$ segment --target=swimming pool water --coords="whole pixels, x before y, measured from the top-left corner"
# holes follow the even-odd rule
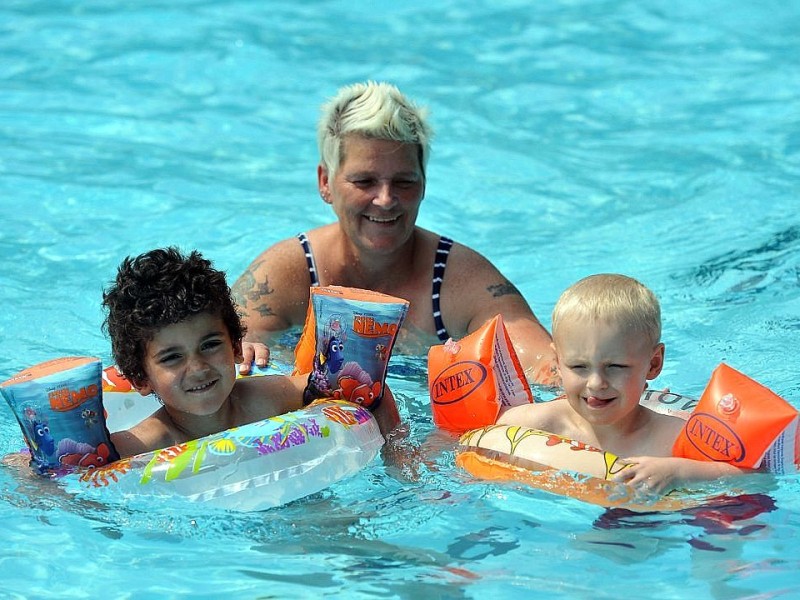
[[[430,109],[436,134],[420,224],[470,244],[491,259],[519,287],[545,325],[557,294],[577,279],[593,272],[622,271],[646,282],[662,300],[667,363],[656,384],[696,396],[722,360],[754,377],[800,408],[797,368],[800,337],[800,230],[796,203],[800,171],[799,2],[687,2],[598,0],[363,3],[311,0],[300,3],[192,0],[138,2],[7,0],[0,9],[0,380],[25,367],[56,356],[94,354],[109,362],[110,347],[101,330],[100,294],[122,257],[167,244],[200,249],[233,279],[269,243],[334,219],[316,193],[315,125],[320,104],[345,83],[367,79],[389,80]],[[233,515],[140,496],[126,505],[96,503],[63,495],[0,468],[0,596],[12,598],[161,597],[503,598],[536,590],[556,598],[786,598],[798,595],[799,476],[784,476],[757,492],[730,497],[728,506],[685,513],[630,515],[520,487],[473,482],[453,466],[453,439],[433,429],[422,357],[395,357],[388,376],[410,430],[405,471],[388,459],[317,495],[265,513]],[[16,451],[22,439],[8,410],[0,412],[0,452]]]

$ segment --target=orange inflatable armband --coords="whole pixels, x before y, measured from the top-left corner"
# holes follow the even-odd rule
[[[445,344],[431,347],[428,354],[428,381],[434,422],[439,427],[455,433],[462,433],[467,430],[494,424],[502,406],[513,406],[533,402],[533,396],[500,315],[498,315],[479,329],[458,342],[450,340]]]
[[[327,397],[355,402],[371,410],[376,409],[383,395],[387,366],[396,337],[408,310],[409,301],[373,291],[337,286],[311,287],[309,306],[303,331],[295,351],[295,365],[293,374],[309,374],[308,383],[304,391],[304,404]]]
[[[715,370],[695,409],[691,414],[673,446],[673,455],[698,460],[727,462],[741,468],[764,468],[772,472],[780,473],[797,470],[798,456],[797,445],[798,411],[767,388],[727,365],[721,364]]]

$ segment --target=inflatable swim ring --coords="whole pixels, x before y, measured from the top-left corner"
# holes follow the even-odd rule
[[[543,431],[519,426],[493,425],[469,431],[461,436],[455,464],[479,479],[494,481],[516,481],[547,491],[606,507],[623,507],[633,510],[673,510],[687,507],[687,503],[673,498],[653,495],[632,486],[609,480],[627,466],[614,454],[568,438]]]
[[[691,506],[693,502],[673,496],[657,496],[632,486],[609,480],[617,473],[625,468],[625,464],[614,454],[568,438],[540,430],[508,425],[492,425],[467,431],[460,438],[455,463],[476,478],[492,481],[514,481],[551,492],[605,507],[622,507],[637,511],[677,510]],[[686,419],[697,404],[697,400],[669,392],[646,390],[639,402],[657,412]]]
[[[225,509],[251,511],[268,509],[316,492],[358,471],[375,458],[384,441],[376,420],[366,408],[344,400],[321,399],[301,409],[174,446],[111,462],[103,459],[95,449],[110,445],[107,432],[127,429],[153,413],[160,405],[154,396],[142,396],[111,366],[101,371],[98,358],[69,357],[38,365],[7,382],[2,390],[21,411],[24,426],[25,410],[35,403],[37,419],[52,426],[51,443],[43,444],[26,438],[33,468],[57,481],[66,491],[100,500],[131,494],[155,496],[175,496]],[[65,394],[42,393],[40,389],[72,390],[78,381],[85,389],[92,388],[92,394],[70,394],[66,420],[48,404],[48,397],[67,398]],[[92,446],[80,438],[84,434],[86,406],[91,406],[94,421],[104,432]],[[58,450],[67,436],[90,460],[65,461]],[[256,369],[252,376],[284,372],[280,369]],[[42,455],[42,446],[47,446],[48,452]]]
[[[376,420],[368,410],[354,403],[332,399],[321,399],[299,410],[234,428],[181,444],[119,460],[102,467],[66,474],[60,478],[67,490],[107,498],[116,494],[143,494],[181,496],[192,502],[202,502],[219,508],[243,511],[256,511],[278,506],[321,490],[361,469],[374,459],[384,442]],[[147,416],[160,406],[154,398],[141,396],[117,376],[112,366],[103,372],[103,401],[107,411],[107,423],[111,431],[125,428]],[[267,374],[265,370],[258,370],[254,375]]]
[[[62,478],[69,484],[67,488],[88,492],[100,490],[102,496],[115,493],[141,493],[182,496],[191,501],[202,502],[221,508],[243,511],[256,511],[278,506],[321,490],[341,479],[357,472],[376,456],[383,442],[377,423],[367,410],[348,402],[333,400],[321,400],[301,410],[242,426],[186,443],[120,460],[103,467],[67,475]]]
[[[719,460],[746,467],[758,468],[775,473],[797,472],[800,461],[800,450],[797,443],[798,414],[796,409],[764,387],[726,365],[717,368],[699,401],[673,393],[646,390],[639,402],[654,411],[675,416],[687,421],[673,448],[673,455],[702,460]],[[608,480],[627,466],[612,453],[547,432],[517,426],[491,425],[469,431],[460,436],[456,464],[480,479],[517,481],[542,489],[606,507],[623,507],[633,510],[674,510],[696,505],[700,500],[678,495],[654,496],[628,485]],[[700,437],[709,448],[716,448],[718,456],[713,458],[692,436]],[[715,423],[723,423],[732,405],[737,409],[724,428]],[[699,418],[706,421],[694,424]],[[694,445],[686,450],[690,442]]]

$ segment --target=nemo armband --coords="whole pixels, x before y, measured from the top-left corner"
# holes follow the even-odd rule
[[[14,413],[31,456],[31,465],[40,475],[51,475],[75,467],[99,467],[119,458],[109,438],[102,402],[101,360],[93,357],[63,357],[35,365],[18,373],[0,385],[0,391]]]
[[[311,287],[309,307],[303,332],[296,348],[294,374],[308,374],[308,381],[304,393],[304,404],[316,399],[327,397],[355,402],[371,410],[377,408],[384,392],[386,371],[396,337],[408,310],[408,301],[372,291],[337,286]]]

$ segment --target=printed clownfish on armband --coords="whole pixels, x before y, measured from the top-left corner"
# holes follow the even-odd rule
[[[60,456],[59,461],[61,465],[88,468],[96,468],[107,465],[110,461],[111,451],[109,447],[106,443],[101,443],[95,448],[88,444],[76,442],[73,440],[63,440],[59,445]]]
[[[381,391],[381,381],[373,382],[371,376],[357,363],[352,361],[347,363],[342,367],[340,375],[337,380],[339,388],[334,390],[333,397],[339,399],[343,399],[360,404],[366,408],[371,408],[375,402],[380,397]]]

